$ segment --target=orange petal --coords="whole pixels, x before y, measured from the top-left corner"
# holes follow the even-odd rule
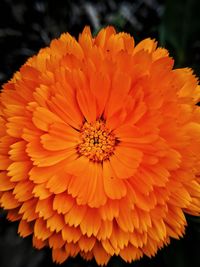
[[[28,157],[25,151],[26,149],[26,144],[28,144],[24,141],[20,141],[15,143],[10,146],[10,152],[9,150],[10,159],[14,161],[23,162],[27,160],[28,158]]]
[[[158,139],[158,135],[154,134],[145,134],[143,133],[136,127],[128,125],[122,125],[122,126],[118,128],[114,131],[116,135],[121,142],[123,142],[124,146],[126,145],[127,147],[127,143],[134,145],[135,144],[148,144],[153,142],[157,140]]]
[[[127,205],[122,207],[121,208],[119,211],[119,215],[116,219],[117,223],[118,223],[118,227],[125,232],[133,232],[134,228],[134,226],[131,214],[131,210]]]
[[[51,124],[49,128],[49,133],[53,136],[54,136],[63,140],[70,141],[76,143],[78,141],[79,137],[79,131],[70,126],[63,123],[56,122],[52,124]]]
[[[131,148],[123,147],[123,145],[118,145],[120,146],[117,146],[114,152],[114,155],[110,157],[110,164],[112,168],[116,174],[117,177],[122,178],[127,178],[133,175],[138,167],[141,161],[142,157],[142,152],[138,150]]]
[[[33,114],[33,118],[32,119],[34,124],[37,128],[42,130],[44,131],[48,131],[49,127],[49,125],[55,122],[65,123],[58,117],[58,116],[49,110],[43,107],[37,107]]]
[[[106,200],[106,196],[103,189],[102,171],[101,167],[98,163],[94,163],[90,161],[86,158],[82,157],[78,159],[76,163],[74,161],[74,164],[80,164],[76,167],[82,170],[82,173],[80,174],[77,173],[77,176],[73,177],[70,182],[69,184],[68,191],[73,197],[77,197],[77,203],[80,205],[86,204],[90,206],[91,207],[97,207],[104,204]]]
[[[95,72],[91,77],[90,81],[90,85],[91,89],[95,94],[95,96],[97,103],[97,117],[100,118],[104,111],[109,94],[110,85],[111,83],[108,75],[100,72]]]
[[[156,41],[149,38],[147,38],[143,40],[136,45],[134,49],[134,53],[136,53],[141,50],[148,51],[150,53],[154,52],[156,48],[157,44],[157,42],[154,42]]]
[[[55,194],[61,193],[67,190],[68,186],[69,183],[71,178],[68,174],[64,173],[58,173],[58,174],[51,177],[47,183],[46,186],[49,190],[51,192]]]
[[[100,47],[104,47],[106,46],[109,39],[112,35],[116,34],[116,32],[114,28],[115,27],[109,26],[104,29],[101,29],[95,39],[95,44],[98,44],[96,45]]]
[[[83,236],[82,235],[78,242],[78,244],[80,248],[80,250],[86,252],[91,251],[94,246],[94,245],[96,241],[95,237],[93,236],[89,237]]]
[[[65,192],[64,193],[56,194],[53,201],[53,209],[57,211],[59,213],[65,214],[72,208],[75,203],[75,200],[69,195]]]
[[[63,240],[68,242],[69,243],[74,242],[72,243],[76,243],[79,240],[82,235],[82,234],[79,227],[76,227],[70,226],[66,224],[65,224],[64,228],[62,230],[62,236]]]
[[[34,235],[39,239],[44,240],[48,238],[52,235],[52,232],[48,229],[46,225],[46,221],[44,221],[44,220],[40,218],[35,221],[34,230]]]
[[[134,247],[133,245],[129,244],[129,245],[124,248],[124,249],[120,251],[120,257],[127,262],[131,263],[131,262],[139,259],[142,255],[143,254],[141,250]]]
[[[26,237],[31,234],[33,233],[33,229],[31,225],[29,225],[31,224],[26,222],[28,221],[22,220],[21,220],[18,227],[18,233],[21,235],[19,236]]]
[[[19,214],[19,209],[17,206],[17,208],[10,210],[7,212],[7,217],[6,217],[8,220],[13,222],[16,221],[20,220],[22,217],[22,216],[23,215]]]
[[[1,155],[0,156],[0,170],[6,170],[8,168],[12,161],[7,157],[9,156]]]
[[[80,252],[80,248],[78,244],[79,243],[74,243],[73,242],[66,244],[65,247],[67,254],[68,255],[72,257],[74,257]]]
[[[36,199],[32,199],[30,200],[29,200],[23,203],[20,209],[19,210],[19,214],[23,214],[22,219],[27,221],[28,222],[35,220],[37,217],[38,219],[38,215],[35,210],[36,208],[36,204],[37,200]]]
[[[101,217],[104,221],[108,220],[111,221],[115,218],[119,216],[119,201],[117,200],[112,200],[108,199],[105,205],[101,207],[100,208],[99,212],[100,212]]]
[[[93,249],[94,256],[96,261],[98,265],[107,265],[108,262],[110,258],[110,256],[104,249],[101,244],[102,243],[96,242]]]
[[[87,235],[88,237],[95,236],[96,236],[101,226],[101,219],[99,215],[96,211],[95,209],[90,209],[88,208],[85,214],[83,219],[80,224],[80,228],[83,235]]]
[[[65,215],[65,222],[71,226],[75,226],[75,227],[79,226],[82,221],[87,210],[87,207],[83,205],[82,206],[74,205],[72,209],[66,214]]]
[[[113,222],[108,220],[102,220],[101,223],[101,227],[100,227],[96,237],[97,237],[98,240],[102,240],[109,239],[112,233],[113,226]]]
[[[28,117],[20,116],[13,116],[8,119],[8,123],[6,124],[7,130],[7,134],[8,134],[13,137],[20,138],[22,137],[23,133],[23,129],[31,125],[31,123]]]
[[[21,181],[17,183],[13,191],[13,194],[15,194],[15,198],[21,202],[27,201],[28,200],[32,198],[33,196],[32,191],[34,187],[34,185],[31,181],[27,180],[29,181]]]
[[[32,165],[30,161],[20,161],[18,162],[13,162],[8,168],[8,176],[12,177],[11,178],[11,181],[15,182],[23,180],[26,180],[28,177],[28,173],[30,170]]]
[[[113,229],[111,237],[110,236],[109,240],[113,248],[117,251],[121,250],[126,246],[127,246],[129,241],[129,237],[130,233],[122,231],[117,225],[115,222],[113,225]]]
[[[68,257],[68,255],[64,248],[58,248],[56,249],[52,249],[52,255],[53,261],[59,264],[63,263]]]
[[[68,33],[65,33],[61,35],[60,40],[64,43],[63,52],[65,53],[74,55],[76,57],[81,60],[83,59],[84,55],[83,49],[81,47],[78,41],[72,36]],[[60,47],[58,50],[60,51]],[[60,54],[63,55],[63,53]],[[87,28],[86,26],[85,29]]]
[[[62,230],[65,224],[63,215],[61,214],[59,214],[55,213],[54,215],[47,219],[47,226],[50,230],[52,232],[56,231],[56,233],[57,233]]]
[[[83,115],[88,122],[94,122],[96,119],[97,111],[95,95],[94,93],[88,85],[87,82],[85,74],[82,71],[78,70],[74,70],[72,73],[76,89],[76,98],[80,109]]]
[[[113,79],[112,88],[111,92],[110,97],[106,105],[105,114],[106,119],[108,119],[109,118],[123,106],[124,100],[126,97],[130,89],[131,83],[131,79],[127,74],[121,73],[116,73],[116,74]]]
[[[15,184],[16,183],[11,182],[9,177],[8,177],[6,172],[0,172],[0,191],[7,191],[14,188]]]
[[[69,84],[65,84],[64,90],[64,95],[56,94],[51,100],[48,104],[52,111],[58,116],[67,124],[75,128],[76,129],[80,129],[81,126],[84,119],[82,114],[78,106],[77,102],[75,98],[75,93],[71,92],[72,90],[69,86]],[[66,110],[66,106],[68,107]],[[58,123],[57,121],[56,124]]]
[[[53,199],[52,197],[48,197],[50,198],[38,200],[35,210],[35,211],[39,213],[39,216],[44,218],[45,220],[51,217],[54,213],[52,206]]]
[[[34,248],[35,247],[37,249],[41,249],[48,245],[48,244],[47,240],[44,240],[44,241],[40,239],[36,238],[33,234],[32,243]]]
[[[67,160],[71,161],[71,159],[73,159],[77,158],[77,154],[75,149],[73,148],[69,148],[64,150],[58,151],[48,151],[44,149],[38,141],[29,143],[27,146],[27,152],[28,154],[31,158],[34,163],[33,164],[38,166],[39,167],[45,167],[52,166],[62,161]]]
[[[65,136],[64,138],[60,136],[53,135],[52,133],[42,135],[40,139],[41,139],[41,143],[45,149],[49,150],[50,151],[55,151],[62,150],[74,147],[76,146],[78,139],[77,137],[76,141],[73,141],[73,135],[75,135],[75,131],[71,131],[68,129],[69,130],[65,132]]]
[[[62,246],[66,243],[65,242],[62,237],[61,233],[56,233],[52,234],[49,238],[49,244],[50,248],[56,249],[59,248],[64,247]]]
[[[49,195],[50,197],[52,193],[46,188],[46,184],[45,184],[41,183],[43,184],[34,185],[33,193],[35,197],[38,197],[40,199],[45,199],[49,197]]]
[[[127,191],[126,186],[123,181],[123,180],[116,178],[111,166],[111,164],[108,159],[108,161],[103,161],[103,173],[104,189],[107,196],[112,199],[120,199],[124,196],[125,196]]]
[[[0,199],[1,206],[5,209],[13,209],[21,205],[20,204],[18,201],[10,191],[7,192],[4,192]]]
[[[140,191],[135,190],[135,193],[136,201],[135,205],[143,210],[148,211],[155,207],[156,203],[156,198],[154,194],[154,192],[150,192],[148,197],[139,192]]]

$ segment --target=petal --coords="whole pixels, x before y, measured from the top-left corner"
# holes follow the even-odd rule
[[[49,190],[51,192],[55,194],[61,193],[67,190],[71,177],[72,176],[70,176],[64,172],[59,172],[51,177],[48,181],[46,185],[46,186]]]
[[[34,185],[33,193],[35,197],[38,197],[40,199],[45,199],[49,197],[50,195],[51,197],[51,192],[46,188],[46,184],[42,184],[44,183],[40,184]]]
[[[104,189],[107,196],[112,199],[120,199],[127,194],[127,189],[125,183],[124,184],[123,180],[116,178],[115,175],[112,170],[111,164],[110,164],[109,160],[103,162],[103,173]]]
[[[56,233],[57,233],[63,229],[65,224],[63,215],[61,214],[59,214],[55,213],[54,215],[47,219],[47,226],[50,230],[52,232],[56,231]]]
[[[105,251],[100,242],[96,242],[94,247],[93,250],[94,256],[96,261],[98,265],[106,265],[108,262],[110,258],[110,255]]]
[[[107,220],[102,220],[101,223],[101,227],[100,227],[96,237],[97,237],[98,240],[102,240],[109,239],[112,233],[113,225],[112,219],[111,221]]]
[[[106,200],[106,196],[103,187],[102,169],[100,165],[98,163],[94,163],[83,157],[84,158],[77,160],[81,163],[75,163],[77,164],[81,164],[78,167],[82,169],[82,173],[72,178],[69,184],[68,191],[74,197],[76,197],[76,200],[79,205],[87,204],[91,207],[99,207],[100,205],[104,205]]]
[[[109,160],[110,161],[110,165],[116,175],[116,177],[120,178],[124,178],[124,179],[128,178],[133,175],[136,169],[135,170],[134,166],[131,168],[129,167],[125,164],[120,161],[122,160],[119,160],[119,158],[115,156],[115,154],[111,156]]]
[[[71,226],[75,226],[75,227],[79,226],[82,221],[87,210],[87,207],[84,205],[77,206],[79,205],[74,205],[66,215],[65,213],[65,222]]]
[[[100,118],[103,113],[108,99],[110,87],[111,83],[108,75],[104,73],[98,72],[96,72],[91,76],[90,83],[91,90],[95,93],[95,97],[97,102],[97,117],[99,117]]]
[[[31,199],[27,201],[22,204],[20,209],[19,210],[19,214],[23,214],[22,219],[28,221],[26,222],[30,222],[36,219],[37,217],[38,219],[38,214],[36,212],[36,207],[37,199]]]
[[[84,53],[79,43],[75,38],[68,33],[65,33],[61,35],[60,40],[64,43],[64,47],[63,48],[65,53],[71,54],[78,58],[78,59],[82,60],[84,56]]]
[[[138,144],[148,144],[153,142],[157,140],[158,139],[158,135],[152,133],[148,134],[144,134],[141,130],[140,131],[137,127],[129,125],[122,125],[122,126],[116,129],[115,129],[114,133],[115,133],[119,140],[119,141],[123,142],[124,146],[126,145],[124,144],[133,144],[131,145]]]
[[[116,73],[113,79],[112,88],[109,99],[106,105],[105,114],[106,119],[108,119],[109,118],[123,106],[124,100],[126,97],[130,89],[131,83],[131,79],[127,74],[118,72],[120,73]]]
[[[7,157],[9,156],[0,155],[0,170],[6,170],[8,168],[12,161]]]
[[[52,166],[58,163],[67,159],[69,162],[73,159],[77,158],[77,153],[75,149],[76,148],[69,148],[64,150],[56,151],[48,151],[44,149],[38,141],[33,141],[27,145],[27,149],[26,150],[28,154],[31,158],[34,163],[33,164],[38,166],[39,167],[45,167]]]
[[[62,236],[63,240],[68,242],[69,243],[73,242],[75,243],[79,240],[82,235],[82,234],[79,227],[76,227],[70,226],[66,224],[65,224],[64,228],[62,230]]]
[[[100,47],[104,47],[106,46],[108,41],[112,35],[116,34],[116,32],[114,28],[115,27],[109,26],[104,29],[101,29],[95,39],[95,44],[98,44],[96,45]]]
[[[148,211],[149,211],[153,208],[155,207],[156,203],[156,198],[154,194],[154,192],[150,192],[148,197],[139,192],[140,191],[135,190],[135,193],[136,201],[135,205],[143,210]]]
[[[73,90],[69,84],[65,82],[63,85],[61,93],[63,95],[58,94],[54,94],[56,95],[49,101],[49,105],[52,111],[58,116],[65,122],[76,129],[80,128],[84,119],[77,102],[76,99],[74,89]]]
[[[44,131],[48,131],[49,127],[52,123],[57,122],[63,123],[63,121],[55,114],[49,110],[43,107],[37,107],[34,112],[33,115],[33,119],[32,117],[33,122],[37,128],[42,130]]]
[[[75,83],[76,89],[76,98],[79,105],[79,107],[82,113],[88,122],[93,122],[96,120],[97,116],[97,111],[95,95],[94,93],[88,85],[86,79],[83,72],[77,70],[73,72],[73,78]]]
[[[1,206],[5,209],[13,209],[21,205],[20,204],[18,201],[10,191],[7,192],[4,192],[0,199]]]
[[[40,184],[48,182],[51,177],[56,175],[59,173],[65,174],[65,170],[64,172],[63,167],[64,166],[68,163],[68,160],[64,161],[63,161],[55,165],[46,167],[33,167],[29,173],[29,179],[33,181],[36,184]]]
[[[52,199],[54,198],[50,197],[46,199],[42,199],[38,200],[35,210],[35,211],[39,213],[39,216],[44,218],[45,220],[51,217],[52,215],[53,217],[54,212],[52,206]]]
[[[62,237],[61,233],[56,233],[52,234],[49,238],[49,244],[50,248],[54,248],[53,249],[64,247],[62,246],[66,243],[65,242]]]
[[[52,249],[52,255],[53,261],[59,264],[63,263],[68,257],[68,255],[66,251],[64,251],[66,250],[62,248],[58,248],[56,249]]]
[[[134,247],[133,245],[129,244],[128,246],[124,247],[124,249],[120,251],[120,257],[125,261],[131,263],[133,261],[137,260],[142,256],[142,252],[141,250]]]
[[[29,161],[22,161],[18,162],[14,162],[9,166],[7,170],[8,170],[8,176],[12,177],[9,179],[13,182],[17,182],[22,180],[26,180],[28,177],[28,172],[30,171],[31,167],[31,162]]]
[[[119,228],[125,232],[133,232],[134,228],[133,219],[131,215],[131,209],[127,206],[129,205],[124,205],[122,206],[121,204],[121,207],[119,211],[119,215],[116,219],[117,223]]]
[[[47,227],[46,222],[41,218],[40,218],[35,221],[34,230],[34,235],[39,239],[44,240],[51,236],[52,233],[51,232]]]
[[[9,155],[10,155],[10,159],[14,161],[25,161],[29,158],[28,157],[25,151],[26,149],[26,144],[28,144],[24,141],[20,141],[15,143],[10,146]]]
[[[75,200],[69,195],[65,192],[64,193],[56,194],[54,198],[53,205],[53,209],[57,211],[59,213],[65,214],[69,211],[70,211],[73,206],[74,206],[75,202]]]
[[[21,202],[27,201],[28,200],[32,198],[33,196],[32,192],[34,187],[34,183],[33,185],[32,181],[27,180],[25,181],[21,181],[17,183],[13,191],[13,193],[15,196],[15,198]]]
[[[126,246],[128,245],[129,237],[130,233],[127,233],[121,230],[117,225],[117,224],[114,223],[113,227],[113,231],[111,236],[110,239],[109,239],[112,246],[116,251],[121,250]]]
[[[80,246],[81,251],[87,252],[92,250],[96,241],[94,236],[89,237],[83,236],[82,235],[78,242],[79,248]]]
[[[43,135],[40,137],[41,143],[45,149],[52,151],[64,150],[65,149],[71,148],[76,146],[79,140],[79,133],[71,127],[66,125],[62,123],[54,123],[49,127],[49,131],[48,133]]]
[[[110,164],[112,168],[116,174],[117,177],[122,178],[127,178],[133,175],[137,169],[141,161],[142,157],[142,152],[133,148],[128,148],[123,146],[123,144],[120,145],[115,148],[114,155],[113,154],[110,158]]]
[[[98,213],[95,209],[90,209],[88,208],[85,214],[83,219],[80,224],[80,228],[83,235],[87,235],[87,237],[96,236],[101,226],[101,219]]]
[[[23,220],[21,220],[18,227],[18,233],[19,233],[21,237],[26,237],[31,234],[33,233],[33,229],[30,224],[31,223],[27,223],[27,221]]]
[[[15,184],[14,182],[11,182],[9,177],[8,177],[6,172],[0,172],[0,191],[7,191],[14,188]]]
[[[101,207],[100,208],[99,210],[101,217],[104,221],[109,220],[109,221],[113,221],[113,219],[119,216],[119,209],[120,205],[119,204],[119,200],[112,200],[108,199],[105,205]]]
[[[134,53],[136,53],[141,50],[148,51],[150,53],[154,52],[156,48],[157,44],[157,42],[154,42],[156,41],[149,38],[147,38],[143,40],[136,45],[134,49]]]
[[[37,249],[41,249],[48,245],[48,244],[47,240],[42,241],[42,240],[37,238],[33,235],[32,241],[33,247],[35,247]]]

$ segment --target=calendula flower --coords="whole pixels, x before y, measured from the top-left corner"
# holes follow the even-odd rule
[[[41,50],[38,54],[27,61],[8,83],[4,85],[0,97],[0,182],[1,206],[8,211],[8,219],[12,221],[19,220],[19,234],[23,237],[33,234],[33,246],[40,249],[45,246],[52,248],[53,261],[60,263],[66,260],[69,256],[74,257],[79,253],[84,259],[95,259],[99,265],[106,264],[112,255],[118,255],[128,262],[138,259],[144,255],[151,257],[172,238],[178,239],[183,236],[187,222],[184,213],[199,215],[200,209],[200,108],[195,104],[199,101],[200,89],[197,79],[189,68],[173,69],[173,62],[166,49],[157,48],[155,40],[146,39],[135,46],[133,38],[129,34],[116,32],[111,26],[101,30],[96,37],[92,37],[90,30],[87,26],[77,40],[67,33],[52,41],[49,47]]]

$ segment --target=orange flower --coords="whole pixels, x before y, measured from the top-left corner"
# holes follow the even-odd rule
[[[118,255],[128,262],[138,259],[144,255],[151,257],[157,250],[170,242],[170,238],[180,238],[184,233],[187,223],[184,214],[200,215],[200,109],[196,104],[200,97],[200,89],[196,78],[190,69],[173,69],[173,61],[168,55],[167,49],[156,48],[156,42],[150,39],[146,39],[135,46],[133,38],[129,34],[116,32],[111,26],[101,30],[94,39],[91,34],[90,30],[87,26],[77,41],[68,33],[51,42],[50,47],[41,50],[38,55],[30,58],[3,88],[0,98],[0,177],[1,206],[8,211],[8,218],[12,221],[19,220],[19,232],[22,237],[33,234],[33,244],[36,248],[51,247],[54,261],[61,263],[70,256],[74,257],[79,253],[85,259],[95,258],[99,265],[106,264],[112,255]]]

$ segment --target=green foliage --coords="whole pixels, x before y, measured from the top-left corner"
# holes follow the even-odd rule
[[[196,60],[199,60],[199,51],[195,51],[198,49],[200,50],[200,44],[198,38],[200,31],[200,22],[199,18],[200,6],[200,1],[196,0],[167,0],[166,2],[164,15],[160,27],[160,42],[163,46],[168,47],[172,50],[172,54],[173,54],[176,60],[176,64],[178,67],[185,66],[188,64],[195,68],[197,72],[199,72],[198,67]]]

